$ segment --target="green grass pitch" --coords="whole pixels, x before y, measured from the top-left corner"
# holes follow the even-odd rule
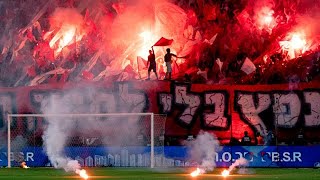
[[[188,174],[194,169],[152,169],[122,168],[86,168],[87,172],[90,176],[89,179],[97,179],[101,180],[103,179],[132,180],[132,179],[149,180],[165,179],[172,180],[176,179],[183,180],[181,179],[190,180],[234,180],[241,179],[260,180],[264,179],[287,180],[299,180],[320,179],[320,169],[295,169],[265,168],[247,169],[246,174],[238,174],[236,168],[229,177],[223,178],[220,174],[223,169],[216,169],[213,171],[193,178]],[[51,168],[33,168],[27,169],[13,168],[9,169],[5,168],[0,168],[0,180],[50,180],[75,179],[73,180],[82,179],[73,173],[67,173],[62,170],[59,170]]]

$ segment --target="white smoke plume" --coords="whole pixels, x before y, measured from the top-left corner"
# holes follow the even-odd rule
[[[49,117],[47,120],[48,124],[43,136],[45,150],[48,156],[50,161],[55,168],[62,168],[67,172],[71,171],[75,171],[80,168],[80,164],[76,161],[69,158],[65,156],[64,152],[64,148],[66,144],[67,138],[73,128],[74,122],[69,119],[53,117]],[[70,113],[70,108],[69,104],[65,104],[58,95],[53,95],[44,101],[41,108],[44,114],[57,114]]]
[[[248,161],[244,158],[240,158],[236,160],[228,169],[229,173],[230,173],[235,169],[233,168],[240,167],[246,167],[248,165]]]
[[[200,164],[200,168],[205,170],[206,171],[212,171],[216,166],[215,160],[216,156],[216,153],[221,150],[220,149],[219,142],[215,136],[207,132],[205,132],[201,131],[195,140],[187,143],[189,149],[189,154],[190,160],[195,161]]]
[[[254,20],[255,24],[259,30],[264,29],[271,31],[272,29],[276,24],[277,23],[273,20],[274,10],[273,11],[275,4],[273,0],[262,0],[260,1],[254,1],[253,9],[254,13]]]
[[[141,124],[137,123],[140,119],[140,116],[127,117],[109,117],[101,120],[102,117],[81,117],[74,115],[74,117],[62,117],[50,116],[50,114],[85,114],[106,112],[115,113],[117,110],[117,104],[121,106],[121,112],[143,112],[143,108],[145,107],[145,99],[139,97],[138,95],[130,98],[123,98],[128,93],[122,92],[119,97],[113,101],[111,99],[116,97],[112,94],[108,96],[99,94],[95,89],[86,88],[79,90],[72,90],[63,94],[57,93],[50,96],[42,102],[41,107],[42,113],[49,116],[45,118],[47,123],[47,126],[43,134],[44,148],[48,156],[50,161],[55,168],[63,169],[66,171],[72,171],[76,172],[81,168],[79,162],[71,159],[67,157],[64,150],[70,143],[70,138],[75,137],[97,137],[100,141],[96,143],[118,146],[124,146],[130,144],[138,145],[137,133],[140,133],[141,129]],[[101,106],[101,104],[105,105],[107,106]],[[121,134],[118,133],[120,129]]]
[[[320,7],[314,7],[310,7],[308,11],[307,10],[304,14],[300,14],[296,16],[296,24],[292,32],[301,33],[306,38],[307,42],[306,47],[307,45],[308,50],[313,50],[318,48],[320,43],[320,39],[319,35],[320,33],[320,25],[318,21],[320,17]],[[308,5],[313,6],[313,4]]]

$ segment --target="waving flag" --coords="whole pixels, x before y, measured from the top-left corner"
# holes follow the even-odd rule
[[[222,69],[223,63],[220,59],[221,58],[217,58],[216,61],[216,62],[218,65],[221,73]]]
[[[256,68],[253,62],[248,58],[246,58],[241,68],[241,70],[245,72],[247,74],[249,74],[255,71],[256,69]]]
[[[147,60],[146,60],[139,56],[137,56],[137,62],[138,70],[139,78],[142,79],[146,78],[147,76]]]
[[[145,70],[143,69],[147,68],[147,60],[146,60],[140,56],[137,56],[137,59],[138,71]]]
[[[208,44],[212,45],[216,38],[218,34],[217,32],[210,40],[205,39],[203,42]]]
[[[173,40],[174,39],[167,39],[163,37],[162,37],[152,46],[168,46],[172,44]]]

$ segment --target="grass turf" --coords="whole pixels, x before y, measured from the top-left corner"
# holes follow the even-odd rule
[[[320,169],[291,169],[269,168],[247,169],[245,174],[238,174],[236,169],[229,176],[225,178],[219,175],[223,169],[216,169],[213,171],[199,176],[195,178],[190,177],[189,173],[194,169],[148,169],[126,168],[88,168],[86,172],[90,175],[89,179],[116,179],[121,180],[138,179],[145,180],[168,179],[172,180],[177,179],[188,179],[207,180],[217,179],[226,180],[249,179],[253,180],[258,179],[265,179],[288,180],[286,179],[295,180],[320,179]],[[0,180],[41,180],[51,180],[58,179],[56,180],[69,179],[82,179],[73,173],[67,173],[62,170],[58,170],[51,168],[33,168],[27,169],[13,168],[9,169],[5,168],[0,168]]]

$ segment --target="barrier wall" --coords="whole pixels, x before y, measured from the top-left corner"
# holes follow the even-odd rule
[[[56,98],[68,98],[75,107],[71,108],[77,113],[134,112],[153,112],[157,114],[167,114],[165,133],[166,137],[179,137],[184,138],[189,134],[197,135],[199,131],[203,130],[214,133],[223,144],[227,144],[232,136],[238,140],[242,137],[244,131],[248,131],[252,139],[257,132],[263,135],[268,131],[273,131],[277,138],[278,143],[283,142],[290,145],[300,129],[304,130],[305,139],[310,143],[320,142],[320,84],[303,83],[293,86],[289,84],[277,85],[255,85],[251,86],[188,84],[165,81],[136,81],[131,82],[108,83],[108,82],[81,84],[55,84],[31,87],[7,88],[0,89],[0,135],[5,136],[7,126],[6,113],[42,113],[40,108],[42,100],[52,94],[56,94]],[[41,119],[37,119],[36,123],[24,123],[27,121],[18,118],[13,121],[11,128],[15,135],[36,133],[41,135],[42,127]]]
[[[122,82],[112,83],[108,82],[73,84],[55,84],[31,87],[5,88],[0,88],[0,148],[6,148],[7,121],[6,117],[7,113],[41,113],[41,101],[54,93],[56,98],[68,98],[73,106],[74,113],[136,112],[153,112],[159,114],[167,114],[165,125],[165,133],[166,139],[185,140],[188,134],[196,135],[202,130],[212,133],[219,139],[221,144],[225,145],[229,143],[230,138],[241,139],[244,131],[248,131],[253,140],[255,135],[258,131],[265,136],[267,131],[273,131],[276,137],[276,144],[284,143],[292,145],[300,129],[304,130],[304,138],[308,144],[317,144],[320,140],[320,83],[303,83],[293,86],[289,84],[277,85],[254,85],[250,86],[189,84],[165,81],[136,81],[134,82]],[[227,166],[231,164],[241,153],[249,159],[251,166],[260,167],[280,166],[289,167],[309,167],[318,166],[318,157],[319,146],[306,146],[302,147],[292,146],[266,146],[235,147],[225,146],[217,162],[218,166]],[[41,118],[14,118],[11,126],[13,142],[18,136],[23,139],[25,144],[34,150],[33,157],[40,156],[30,163],[35,166],[43,166],[47,164],[47,158],[42,154],[41,143],[36,145],[35,139],[41,140],[44,124]],[[185,149],[181,147],[165,147],[166,154],[169,159],[167,163],[172,164],[186,164],[184,157],[175,157],[175,153],[185,154]],[[92,157],[89,164],[96,163],[95,153],[102,151],[97,148],[90,147],[76,150],[88,152],[88,156],[83,158]],[[6,154],[2,152],[0,164],[5,165]],[[84,138],[89,140],[94,147],[96,138],[91,136]],[[28,138],[28,134],[34,137]],[[102,154],[97,156],[106,156]]]
[[[239,146],[224,146],[216,155],[215,160],[217,167],[228,167],[239,158],[243,157],[249,161],[249,167],[320,167],[320,146]],[[129,147],[125,148],[95,147],[74,147],[72,148],[66,148],[66,155],[79,161],[82,166],[91,167],[103,167],[107,166],[120,167],[146,167],[150,166],[150,147]],[[157,155],[164,150],[165,158],[156,155],[155,160],[156,166],[173,167],[183,167],[196,166],[198,162],[189,161],[188,148],[181,146],[170,146],[162,148],[154,148]],[[24,158],[28,166],[35,167],[51,166],[47,157],[41,147],[28,147],[23,150],[21,154]],[[0,158],[0,166],[6,166],[7,162],[7,158],[6,153],[3,148]],[[12,161],[14,166],[19,166],[20,165]]]

